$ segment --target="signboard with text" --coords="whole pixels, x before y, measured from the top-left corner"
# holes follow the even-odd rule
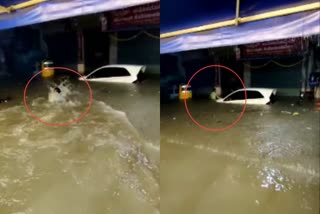
[[[141,26],[146,26],[159,25],[160,23],[160,2],[154,2],[156,3],[152,3],[134,7],[121,10],[114,11],[110,13],[110,25],[111,29],[121,29],[134,27]]]
[[[281,56],[300,55],[303,53],[304,49],[304,44],[302,38],[291,38],[293,39],[288,39],[271,41],[240,46],[241,54],[241,58],[247,58],[245,59],[252,58],[273,57]]]

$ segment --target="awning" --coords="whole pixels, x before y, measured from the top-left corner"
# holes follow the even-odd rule
[[[307,12],[295,14],[248,23],[242,24],[239,26],[235,26],[225,27],[207,31],[197,33],[193,33],[172,37],[161,39],[160,43],[161,47],[160,48],[161,54],[168,53],[199,49],[219,47],[245,44],[282,39],[300,37],[306,37],[311,35],[320,34],[320,11],[316,11],[314,12]]]
[[[167,53],[206,48],[245,44],[272,40],[307,36],[320,33],[320,17],[319,13],[320,7],[320,2],[317,0],[282,0],[272,1],[258,0],[254,1],[238,0],[211,1],[203,0],[175,0],[177,1],[161,0],[161,53]]]
[[[21,9],[14,11],[10,11],[10,6],[13,4],[18,4],[26,2],[41,2],[41,0],[25,1],[13,0],[0,0],[0,4],[2,8],[0,6],[0,11],[8,11],[0,14],[0,30],[8,29],[16,27],[30,25],[50,21],[66,18],[102,12],[115,10],[150,3],[159,1],[157,0],[55,0],[45,1],[41,3]]]

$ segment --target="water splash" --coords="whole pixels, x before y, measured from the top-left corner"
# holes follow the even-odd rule
[[[51,83],[48,85],[49,89],[48,98],[49,103],[65,103],[67,102],[69,97],[73,94],[75,94],[72,90],[72,86],[71,82],[67,79],[63,79],[58,83]]]
[[[115,195],[113,200],[124,200],[125,194],[130,194],[143,204],[153,207],[155,213],[159,206],[158,194],[159,184],[157,177],[159,170],[150,160],[147,153],[143,150],[144,139],[130,122],[125,112],[116,110],[103,102],[94,99],[91,114],[72,126],[52,128],[40,124],[32,118],[28,117],[23,105],[17,106],[0,111],[0,118],[4,119],[0,126],[0,140],[1,144],[0,161],[5,163],[0,166],[0,211],[6,211],[14,213],[25,209],[22,213],[34,213],[40,210],[44,213],[48,213],[51,207],[41,207],[45,203],[50,203],[55,198],[59,198],[66,189],[73,188],[67,191],[69,197],[94,203],[92,200],[103,195],[112,195],[115,191],[122,194]],[[51,103],[43,97],[35,97],[32,102],[32,108],[37,110],[37,114],[46,120],[65,119],[68,115],[81,113],[86,103],[78,101],[78,105],[74,107],[67,101],[63,103]],[[78,94],[68,91],[64,95],[69,99],[73,97],[77,102]],[[58,186],[52,188],[40,185],[50,182]],[[91,213],[96,213],[95,209],[90,207],[86,210]],[[26,206],[35,211],[28,212]],[[41,194],[39,201],[34,200]],[[18,185],[19,191],[14,190]],[[105,203],[106,207],[112,205]],[[47,189],[43,192],[41,188]]]

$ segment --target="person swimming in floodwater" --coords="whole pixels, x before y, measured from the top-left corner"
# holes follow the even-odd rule
[[[221,98],[217,95],[217,92],[215,88],[214,88],[212,92],[210,94],[210,98],[215,101]]]
[[[51,103],[60,103],[65,102],[65,99],[61,92],[62,92],[60,88],[56,86],[54,87],[50,87],[48,97],[48,101]]]
[[[51,103],[64,103],[69,102],[68,98],[71,93],[71,84],[69,84],[68,79],[69,78],[62,77],[64,78],[60,78],[55,81],[49,81],[48,80],[47,85],[49,89],[48,97],[48,101]]]
[[[55,87],[54,90],[56,92],[60,94],[61,93],[61,89],[59,87]]]

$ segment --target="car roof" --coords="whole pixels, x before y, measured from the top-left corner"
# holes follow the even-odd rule
[[[111,65],[100,66],[103,67],[115,67],[130,68],[128,69],[133,68],[140,68],[146,66],[144,65],[130,64],[109,64]]]
[[[246,88],[246,91],[257,91],[264,95],[265,97],[270,96],[271,93],[277,89],[269,88],[252,88],[248,87],[250,88]],[[239,89],[234,92],[239,91],[244,91],[243,87],[242,89]]]
[[[132,75],[138,75],[139,71],[140,73],[141,68],[145,67],[145,65],[126,64],[111,64],[109,65],[105,65],[98,68],[94,70],[89,74],[88,75],[88,76],[92,74],[94,72],[103,68],[111,68],[109,67],[123,68],[127,69],[131,76]]]
[[[269,91],[267,92],[272,91],[276,89],[271,88],[254,88],[248,87],[250,88],[246,88],[246,91],[253,91],[251,90],[260,91]],[[236,91],[242,91],[245,89],[241,88],[243,89],[239,89]]]

